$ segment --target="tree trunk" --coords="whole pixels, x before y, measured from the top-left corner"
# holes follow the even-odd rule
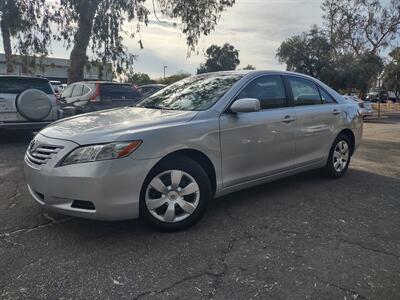
[[[77,31],[74,37],[74,46],[71,52],[70,57],[70,67],[68,71],[68,83],[72,83],[78,81],[82,81],[84,78],[84,70],[86,62],[86,54],[89,43],[91,37],[94,18],[98,5],[98,1],[81,1],[78,12],[79,16],[78,27]]]
[[[11,37],[10,33],[10,29],[5,19],[2,19],[0,23],[1,31],[3,42],[3,46],[5,54],[6,68],[6,72],[8,73],[12,73],[14,72],[14,68],[12,58]]]

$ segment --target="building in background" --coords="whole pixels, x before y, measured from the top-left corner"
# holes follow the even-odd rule
[[[49,57],[45,58],[32,58],[30,57],[26,58],[17,55],[13,57],[15,61],[13,74],[18,75],[35,75],[45,77],[51,80],[57,80],[62,82],[60,83],[67,83],[68,73],[68,69],[70,65],[70,61],[68,59],[52,58]],[[92,65],[86,67],[84,71],[84,80],[101,80],[112,81],[112,68],[110,63],[102,67],[93,63]],[[6,74],[5,54],[0,53],[0,74]]]

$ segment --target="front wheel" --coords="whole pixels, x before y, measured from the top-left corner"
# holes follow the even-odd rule
[[[148,175],[142,188],[140,204],[141,216],[152,226],[158,229],[171,231],[183,229],[191,226],[197,222],[203,215],[208,201],[212,196],[210,181],[204,169],[196,162],[188,158],[183,157],[168,160],[161,163]]]
[[[333,178],[338,178],[344,175],[347,170],[350,163],[351,157],[351,143],[349,138],[345,135],[341,133],[336,139],[332,146],[330,151],[328,160],[324,168],[324,172],[328,177]]]

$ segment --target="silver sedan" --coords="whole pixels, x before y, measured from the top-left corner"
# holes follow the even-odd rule
[[[135,107],[119,108],[80,115],[55,122],[38,133],[29,145],[25,157],[25,172],[29,190],[33,198],[46,209],[73,216],[105,220],[117,220],[141,217],[154,226],[166,230],[176,230],[190,226],[201,218],[209,201],[219,196],[312,169],[321,169],[331,178],[341,177],[347,170],[351,157],[361,141],[363,122],[356,105],[346,100],[334,90],[316,79],[296,73],[264,71],[234,71],[199,75],[188,78],[169,86],[144,100]]]

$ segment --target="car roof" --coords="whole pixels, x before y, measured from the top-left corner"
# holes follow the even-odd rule
[[[35,76],[21,75],[0,75],[0,79],[1,78],[18,79],[41,80],[49,82],[49,80],[47,78]]]
[[[108,81],[102,81],[100,80],[96,81],[93,80],[89,81],[81,81],[71,83],[73,84],[78,84],[76,83],[83,84],[87,83],[92,84],[107,84],[124,85],[132,85],[129,83],[123,83]]]

